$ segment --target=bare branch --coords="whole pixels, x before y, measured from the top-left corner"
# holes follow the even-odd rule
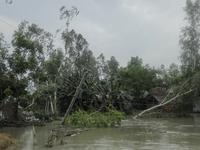
[[[162,102],[160,104],[164,103],[169,95],[170,95],[170,92],[169,92]]]
[[[100,108],[100,109],[90,114],[89,116],[91,116],[95,113],[98,112],[108,104],[104,103]]]
[[[179,97],[187,94],[197,89],[190,89],[190,90],[180,95],[178,94],[173,98],[162,104],[165,105],[170,102]]]

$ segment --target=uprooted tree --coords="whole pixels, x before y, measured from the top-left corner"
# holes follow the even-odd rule
[[[134,117],[132,118],[135,119],[141,116],[145,113],[149,112],[155,109],[166,105],[167,104],[177,105],[181,103],[191,104],[199,95],[200,83],[200,72],[197,72],[193,74],[192,77],[190,77],[183,82],[181,83],[177,86],[172,87],[168,92],[168,93],[162,102],[159,103],[159,104],[149,108],[143,111]],[[183,97],[187,95],[188,96],[189,94],[189,98],[187,97],[187,99],[183,99],[185,98]],[[177,106],[176,107],[177,109]]]

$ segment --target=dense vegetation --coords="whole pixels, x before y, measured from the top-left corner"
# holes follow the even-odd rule
[[[66,19],[66,28],[57,30],[57,34],[61,34],[62,39],[65,45],[65,49],[54,46],[54,35],[41,28],[35,24],[30,24],[26,21],[22,21],[18,28],[14,33],[12,43],[13,50],[11,50],[10,45],[4,41],[4,36],[0,33],[0,106],[7,102],[11,102],[15,105],[11,111],[16,112],[15,120],[19,119],[17,113],[27,110],[34,110],[35,114],[43,114],[47,116],[63,116],[67,109],[74,95],[78,85],[86,69],[90,71],[83,84],[73,107],[72,112],[79,117],[84,114],[90,121],[89,126],[93,124],[100,125],[104,124],[103,120],[100,124],[99,122],[90,116],[89,112],[93,113],[93,116],[98,115],[100,119],[102,116],[96,112],[104,112],[107,117],[111,111],[108,106],[112,107],[112,111],[116,114],[116,110],[123,110],[123,104],[130,101],[134,103],[143,98],[144,92],[156,87],[160,87],[164,88],[168,91],[173,91],[171,97],[179,92],[185,93],[191,89],[193,89],[191,92],[170,102],[170,104],[175,112],[179,113],[190,112],[194,101],[199,97],[200,73],[199,37],[200,31],[199,27],[200,23],[200,0],[194,2],[187,0],[184,10],[186,13],[186,20],[188,20],[188,25],[181,30],[180,43],[182,51],[180,57],[182,65],[179,66],[173,63],[166,69],[163,64],[158,68],[151,67],[147,64],[144,65],[142,59],[137,56],[128,61],[126,67],[121,67],[113,55],[109,60],[106,60],[103,54],[96,58],[93,53],[89,48],[89,44],[84,37],[73,30],[69,31],[70,20],[79,13],[75,6],[70,10],[66,10],[65,6],[60,9],[61,15],[61,19]],[[111,119],[109,125],[114,125]],[[120,113],[119,118],[115,118],[115,120],[122,118]],[[185,84],[181,91],[179,89]],[[68,121],[72,121],[69,116]],[[133,96],[138,99],[132,98]]]

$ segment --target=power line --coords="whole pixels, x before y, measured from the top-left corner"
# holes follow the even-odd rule
[[[18,30],[18,29],[6,22],[1,19],[0,20],[1,21],[6,24],[15,29]]]

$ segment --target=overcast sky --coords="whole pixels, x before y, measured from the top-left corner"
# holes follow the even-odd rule
[[[80,12],[78,16],[74,17],[69,28],[74,30],[78,33],[82,34],[84,38],[88,41],[90,50],[92,50],[97,58],[102,52],[107,59],[114,55],[116,59],[120,64],[120,66],[126,66],[131,57],[137,56],[143,59],[144,64],[148,63],[151,67],[155,66],[156,68],[163,64],[167,67],[172,63],[180,64],[178,57],[180,53],[179,41],[180,29],[186,25],[186,21],[183,20],[185,16],[183,9],[185,6],[185,0],[13,0],[13,4],[6,4],[4,0],[0,0],[0,31],[4,34],[6,42],[10,43],[15,28],[17,28],[21,21],[26,20],[30,23],[34,23],[48,31],[54,34],[57,29],[65,25],[64,21],[59,20],[60,13],[59,9],[63,6],[70,10],[72,6],[76,6]],[[58,35],[56,39],[56,45],[60,47],[64,46]]]

